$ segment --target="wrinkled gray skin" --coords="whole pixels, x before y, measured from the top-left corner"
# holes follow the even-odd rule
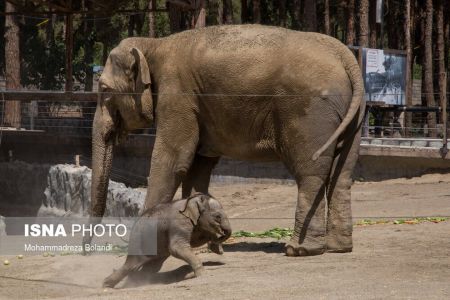
[[[196,277],[201,275],[204,269],[202,263],[192,250],[192,247],[199,247],[210,241],[217,243],[221,243],[230,237],[232,230],[228,219],[220,203],[215,199],[209,196],[202,194],[197,194],[189,198],[168,203],[161,203],[146,211],[133,227],[133,231],[130,236],[129,245],[133,245],[135,253],[139,253],[137,247],[144,247],[152,237],[144,235],[148,218],[153,218],[157,220],[157,255],[152,256],[144,255],[128,255],[124,264],[120,269],[116,270],[104,280],[103,287],[113,287],[131,272],[136,271],[143,267],[145,268],[146,274],[159,271],[163,263],[170,255],[183,260],[189,264],[192,268]]]
[[[211,172],[221,156],[250,161],[282,161],[296,180],[298,187],[298,199],[295,217],[294,235],[286,247],[286,253],[291,256],[320,254],[324,252],[348,252],[352,250],[352,219],[350,201],[351,174],[357,160],[360,137],[360,126],[364,111],[363,84],[359,67],[353,54],[338,40],[325,35],[257,25],[238,25],[206,28],[182,32],[162,39],[140,38],[125,39],[111,51],[99,83],[102,96],[98,103],[93,126],[93,167],[91,216],[100,218],[104,213],[108,179],[111,170],[113,145],[121,141],[130,130],[155,124],[157,128],[156,139],[152,155],[146,202],[148,208],[160,202],[170,202],[181,182],[183,197],[189,196],[193,191],[207,193]],[[136,93],[131,95],[113,93]]]

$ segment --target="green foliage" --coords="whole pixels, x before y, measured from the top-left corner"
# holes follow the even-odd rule
[[[274,238],[279,239],[287,237],[291,237],[293,233],[293,230],[288,228],[275,228],[262,232],[250,232],[241,230],[241,231],[234,232],[232,236],[235,237],[248,237],[269,238]]]
[[[20,27],[20,35],[22,84],[41,89],[61,89],[64,85],[65,70],[64,16],[59,15],[53,23],[52,20],[42,23],[46,18],[42,16],[18,16]],[[86,74],[95,65],[103,65],[109,51],[123,39],[130,36],[149,36],[148,13],[134,13],[132,14],[115,14],[110,16],[74,15],[73,27],[74,31],[73,68],[73,75],[76,81],[84,83],[85,78],[91,78]],[[385,23],[385,46],[403,48],[402,32],[395,26],[403,16],[402,6],[395,2],[386,13]],[[346,6],[342,1],[330,1],[330,20],[333,34],[342,41],[345,39],[348,13]],[[281,1],[269,1],[265,0],[260,2],[261,23],[276,26],[282,23],[280,12]],[[285,26],[290,29],[301,30],[303,26],[302,6],[303,1],[284,1],[286,7]],[[207,26],[221,24],[219,17],[223,8],[223,0],[207,0],[207,17],[206,22]],[[243,23],[241,19],[241,3],[245,2],[247,6],[248,18],[247,22],[252,23],[254,19],[253,14],[253,0],[232,0],[233,20],[235,24]],[[156,12],[155,17],[156,37],[163,37],[170,34],[170,24],[168,14],[164,12]],[[118,9],[141,10],[148,7],[149,0],[130,0],[128,1],[111,1],[111,8]],[[0,16],[0,75],[3,75],[5,66],[4,55],[5,46],[4,33],[5,16]],[[317,1],[317,18],[319,29],[323,27],[322,23],[324,7],[324,0]],[[414,79],[420,79],[422,70],[420,65],[415,64],[412,73]],[[48,9],[45,7],[36,5],[28,0],[27,9],[36,11]],[[164,8],[167,0],[157,0],[157,8]],[[79,10],[82,6],[82,2],[73,0],[73,7]],[[5,10],[5,0],[0,0],[0,12]],[[89,6],[91,2],[84,1],[85,5]]]
[[[418,80],[422,79],[422,66],[418,64],[414,64],[413,67],[413,79],[418,79]]]
[[[427,222],[438,223],[450,220],[450,218],[446,217],[419,217],[417,218],[402,219],[390,220],[382,220],[384,219],[375,220],[365,219],[360,221],[355,224],[357,226],[364,226],[382,224],[392,224],[396,225],[407,224],[417,224]]]

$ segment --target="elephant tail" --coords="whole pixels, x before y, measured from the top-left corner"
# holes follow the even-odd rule
[[[360,68],[354,56],[349,49],[345,49],[341,55],[344,66],[352,85],[352,92],[353,96],[348,110],[346,114],[341,123],[336,130],[322,147],[315,152],[312,157],[312,161],[316,161],[331,144],[335,142],[338,138],[346,129],[349,125],[354,119],[357,113],[364,109],[364,106],[362,106],[364,97],[364,85],[362,77]],[[358,128],[362,120],[362,116],[358,121]]]

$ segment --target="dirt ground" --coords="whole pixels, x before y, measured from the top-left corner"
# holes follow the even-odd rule
[[[184,262],[170,258],[165,264],[161,272],[146,282],[137,286],[126,282],[115,289],[104,290],[100,287],[103,279],[123,263],[124,257],[97,255],[85,257],[77,255],[48,257],[36,256],[27,256],[21,260],[14,257],[0,256],[1,261],[7,258],[12,262],[9,266],[0,265],[0,299],[38,299],[42,298],[77,299],[198,299],[375,299],[450,299],[450,221],[437,223],[425,222],[418,224],[354,226],[354,252],[345,254],[327,254],[312,257],[292,258],[284,256],[282,240],[247,238],[237,238],[225,246],[225,254],[221,256],[203,252],[199,253],[206,269],[205,276],[184,280],[190,269]],[[355,183],[352,192],[355,221],[380,217],[384,219],[417,216],[450,216],[450,175],[427,175],[419,178],[400,179],[378,182]],[[211,193],[223,202],[235,230],[261,231],[275,227],[292,227],[296,197],[296,185],[234,184],[230,185],[213,185]]]

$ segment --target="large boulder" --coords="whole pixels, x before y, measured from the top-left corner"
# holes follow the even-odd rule
[[[48,184],[45,190],[45,198],[38,212],[38,216],[59,216],[68,215],[89,216],[91,181],[91,169],[84,166],[77,166],[65,164],[60,164],[50,167],[47,180]],[[128,188],[122,183],[111,181],[109,183],[107,201],[105,216],[133,217],[138,215],[143,206],[145,199],[146,190],[139,188]]]

